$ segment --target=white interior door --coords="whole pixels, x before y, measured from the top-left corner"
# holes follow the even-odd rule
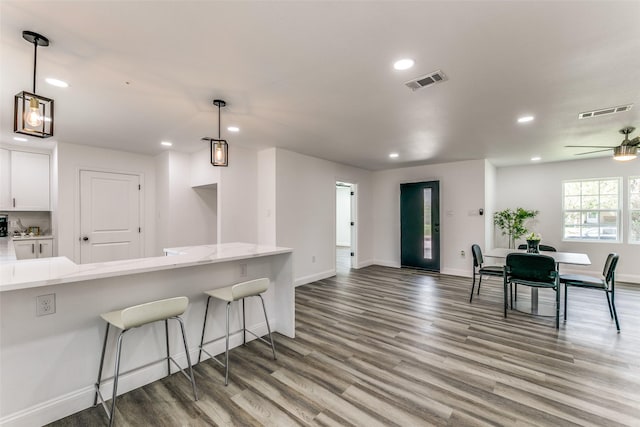
[[[80,221],[81,225],[80,242],[80,263],[101,262],[141,257],[140,232],[140,177],[136,175],[90,171],[80,171]]]

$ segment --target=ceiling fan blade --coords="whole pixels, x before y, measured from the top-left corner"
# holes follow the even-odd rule
[[[632,146],[636,146],[640,145],[640,137],[637,137],[631,140],[625,141],[624,140],[622,145]]]
[[[565,145],[566,148],[608,148],[612,149],[616,147],[614,146],[588,146],[570,145]]]
[[[610,148],[599,150],[592,151],[588,152],[578,153],[574,155],[583,155],[595,153],[607,151],[611,149],[611,146]]]

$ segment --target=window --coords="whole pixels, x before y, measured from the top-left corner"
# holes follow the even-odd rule
[[[640,177],[629,177],[629,213],[630,217],[629,226],[630,231],[629,234],[629,243],[640,243]]]
[[[563,182],[563,239],[571,241],[581,240],[586,241],[600,241],[619,242],[621,233],[620,220],[621,215],[620,206],[620,200],[621,178],[605,178],[599,179],[568,181]],[[636,189],[638,193],[638,201],[636,214],[638,227],[640,227],[640,177]],[[638,237],[640,240],[640,229],[636,227]]]

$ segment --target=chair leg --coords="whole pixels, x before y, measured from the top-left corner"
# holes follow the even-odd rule
[[[508,288],[506,280],[505,280],[503,284],[503,290],[504,308],[504,318],[508,317],[507,316],[507,298]]]
[[[170,376],[171,374],[170,352],[169,342],[168,327],[168,319],[165,319],[164,323],[165,325],[165,336],[166,342],[167,362],[167,376]]]
[[[205,330],[206,326],[209,304],[211,298],[210,295],[207,299],[203,324],[203,328],[201,338],[201,342],[199,347],[199,351],[197,363],[200,363],[201,359],[203,343],[204,343]]]
[[[191,362],[190,356],[189,349],[186,336],[184,324],[183,320],[179,316],[175,318],[179,322],[182,334],[183,342],[188,365],[189,367],[189,372],[190,380],[192,385],[194,396],[194,400],[197,401],[198,399],[196,386],[195,382],[195,378],[193,372],[193,368]]]
[[[609,296],[609,292],[605,291],[606,299],[607,297],[608,306],[610,314],[611,319],[615,318],[614,317],[612,309],[612,305],[611,300]]]
[[[564,320],[566,323],[567,317],[567,299],[568,291],[567,293],[568,285],[565,284],[564,291]]]
[[[616,327],[619,334],[620,331],[620,327],[616,309],[615,306],[615,297],[613,293],[612,292],[610,300],[611,304],[610,304],[613,311],[614,318],[616,325]],[[609,292],[606,292],[607,297],[609,300]]]
[[[105,336],[103,344],[100,362],[97,381],[95,385],[96,390],[94,400],[93,406],[96,407],[98,399],[98,394],[100,387],[101,380],[103,368],[105,354],[108,337],[110,324],[107,321]]]
[[[479,276],[478,287],[477,291],[477,295],[479,295],[480,291],[481,284],[482,280],[482,273],[480,273]]]
[[[228,386],[229,368],[229,326],[230,306],[231,302],[227,302],[226,313],[226,335],[225,358],[225,386]]]
[[[472,300],[474,291],[476,276],[475,266],[474,268],[473,271],[473,276],[472,287],[469,301],[471,304]]]
[[[111,406],[109,417],[109,427],[113,426],[115,415],[115,410],[117,393],[117,389],[119,376],[120,362],[122,344],[122,340],[124,333],[128,330],[124,330],[119,333],[117,344],[117,348],[114,373],[113,392]]]
[[[556,314],[556,329],[559,329],[559,323],[560,303],[560,292],[559,285],[557,285],[555,289],[556,297],[556,302],[555,306]]]
[[[245,308],[245,298],[242,298],[242,308],[243,334],[243,345],[246,345],[246,327]]]
[[[266,323],[268,329],[269,339],[271,346],[273,354],[274,360],[277,360],[275,346],[271,332],[265,305],[262,295],[257,295],[260,297],[262,304],[264,314]]]

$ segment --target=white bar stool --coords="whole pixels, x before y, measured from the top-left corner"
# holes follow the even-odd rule
[[[109,418],[109,426],[113,426],[117,391],[122,343],[122,339],[125,333],[132,329],[150,323],[164,320],[166,341],[168,375],[171,374],[171,361],[175,364],[182,373],[188,378],[192,385],[194,396],[194,400],[198,400],[197,393],[183,321],[180,316],[185,312],[189,301],[187,297],[182,296],[142,304],[102,314],[100,315],[107,323],[99,370],[95,390],[94,406],[96,406],[99,399]],[[102,373],[106,346],[111,325],[122,330],[118,336],[113,385],[113,392],[110,410],[100,391]],[[189,376],[170,355],[169,350],[168,319],[176,319],[180,324],[185,351],[189,368]]]
[[[229,368],[229,320],[230,306],[231,302],[242,299],[242,314],[243,321],[242,325],[243,339],[243,344],[246,344],[246,332],[248,332],[261,341],[269,345],[272,349],[274,360],[277,359],[274,342],[272,336],[264,301],[261,294],[268,289],[269,282],[269,278],[260,278],[226,287],[204,292],[208,295],[203,326],[201,341],[199,349],[198,362],[199,364],[202,352],[204,352],[215,361],[225,368],[225,386],[228,386]],[[204,342],[205,333],[209,304],[212,297],[227,302],[226,307],[226,334],[225,363],[223,363],[204,349],[204,346],[216,340]],[[248,297],[256,297],[260,297],[267,327],[269,338],[269,342],[246,328],[245,317],[245,307],[244,300]]]

